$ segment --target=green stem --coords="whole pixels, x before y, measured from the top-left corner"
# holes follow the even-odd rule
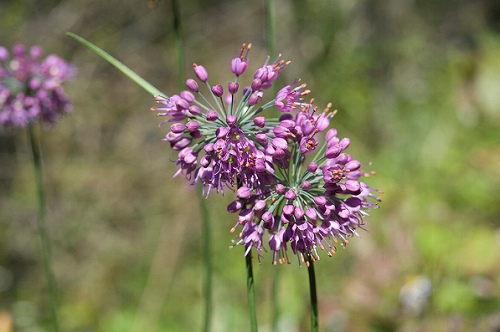
[[[181,30],[181,19],[179,7],[177,0],[172,0],[173,24],[174,34],[175,36],[176,54],[177,65],[178,83],[180,89],[184,89],[184,79],[185,75],[184,74],[185,64],[184,53],[184,49]]]
[[[265,0],[266,8],[266,21],[267,43],[267,51],[272,60],[277,56],[276,45],[276,33],[275,26],[276,28],[275,19],[275,11],[274,0]],[[269,95],[274,97],[276,94],[276,84],[273,84],[269,89]],[[273,109],[272,116],[278,117],[279,110]]]
[[[276,48],[276,36],[275,11],[274,0],[266,0],[266,21],[267,43],[267,51],[269,55],[273,58],[277,55]],[[272,277],[271,305],[272,315],[272,331],[278,331],[279,313],[279,307],[278,294],[280,267],[275,266]],[[276,91],[276,86],[273,84],[270,89],[270,94],[275,97]]]
[[[274,0],[266,0],[266,19],[267,41],[267,50],[272,59],[273,58],[276,57],[276,42],[275,23],[275,19]]]
[[[277,330],[278,332],[279,312],[279,305],[278,301],[279,295],[278,297],[279,279],[280,271],[281,267],[277,265],[278,266],[274,266],[273,271],[274,272],[272,278],[273,278],[272,283],[271,301],[272,311],[272,331],[276,332]]]
[[[245,257],[246,264],[247,280],[247,291],[248,295],[249,309],[251,328],[251,332],[257,332],[258,330],[257,317],[256,313],[255,296],[254,281],[252,263],[252,253],[251,248],[248,253]],[[249,248],[244,248],[247,250]]]
[[[203,227],[203,250],[205,277],[204,284],[204,290],[205,308],[203,326],[202,331],[206,332],[210,331],[212,311],[212,279],[211,244],[210,217],[206,199],[203,196],[203,185],[200,183],[197,191]],[[181,90],[185,87],[185,83],[184,79],[185,75],[185,61],[181,25],[181,18],[178,0],[172,0],[173,24],[175,39],[176,53],[177,67],[178,85]]]
[[[310,258],[308,260],[308,266],[309,284],[310,288],[311,310],[311,332],[316,332],[319,330],[318,315],[318,306],[315,275],[314,264],[314,260]]]
[[[52,315],[52,320],[54,331],[59,331],[59,327],[57,309],[57,301],[55,281],[52,269],[49,244],[49,239],[46,228],[45,223],[46,209],[42,178],[42,169],[40,148],[32,125],[28,125],[28,135],[31,147],[33,159],[36,193],[38,201],[38,214],[37,223],[39,236],[40,236],[42,260],[50,298]]]
[[[208,208],[206,199],[203,198],[203,186],[200,182],[198,185],[198,194],[200,206],[202,221],[203,219],[203,251],[204,257],[205,279],[204,283],[205,303],[205,315],[204,320],[203,331],[206,332],[210,331],[212,308],[212,274],[211,251],[211,243],[210,220]]]

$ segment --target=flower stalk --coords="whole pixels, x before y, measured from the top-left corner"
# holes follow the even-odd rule
[[[254,283],[253,268],[252,263],[251,246],[246,249],[250,251],[245,255],[246,268],[247,276],[247,289],[250,319],[251,329],[252,332],[258,332],[258,327],[256,311],[255,294]]]
[[[27,127],[28,136],[31,147],[36,189],[36,193],[38,204],[38,211],[37,224],[40,240],[42,261],[49,295],[52,318],[53,330],[57,332],[60,330],[59,327],[57,304],[56,284],[52,269],[49,237],[47,232],[45,223],[46,209],[45,197],[42,178],[42,169],[40,148],[32,124]]]
[[[204,276],[204,286],[203,284],[204,292],[205,308],[203,326],[203,331],[206,332],[210,331],[212,312],[212,284],[213,286],[212,277],[213,271],[211,257],[211,229],[210,224],[211,222],[207,204],[202,193],[203,189],[201,184],[198,184],[198,196],[201,215],[203,225],[203,255],[205,275]]]
[[[276,18],[275,5],[274,0],[266,0],[266,22],[267,42],[266,40],[268,54],[272,55],[276,55]],[[278,295],[280,268],[276,267],[273,271],[272,277],[271,302],[272,319],[271,326],[271,331],[277,332],[280,313],[279,306]],[[271,94],[276,95],[276,87],[274,84],[270,89]]]
[[[203,287],[205,307],[202,331],[209,332],[211,328],[212,312],[212,290],[213,286],[212,277],[213,274],[211,248],[211,238],[210,217],[206,199],[203,196],[203,188],[200,183],[198,186],[197,194],[202,222],[203,234],[202,242],[203,248],[204,272],[204,280]],[[184,69],[185,65],[184,50],[184,46],[182,37],[181,20],[180,10],[178,0],[172,0],[171,5],[171,9],[173,13],[173,27],[175,39],[178,85],[181,90],[184,84],[184,78],[185,74]]]
[[[316,281],[314,265],[314,260],[310,257],[307,264],[308,271],[309,281],[311,308],[311,332],[315,332],[319,331],[318,303],[317,298]]]

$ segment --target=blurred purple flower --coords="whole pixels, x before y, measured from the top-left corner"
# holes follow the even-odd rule
[[[77,69],[56,55],[49,55],[45,59],[41,59],[43,51],[40,46],[33,46],[28,52],[22,44],[16,44],[13,48],[11,57],[6,47],[0,46],[0,125],[7,127],[24,127],[31,123],[40,121],[46,125],[54,124],[60,115],[71,111],[72,107],[65,94],[62,83],[72,78]]]

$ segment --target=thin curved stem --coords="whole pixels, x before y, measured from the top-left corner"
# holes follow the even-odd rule
[[[36,190],[36,192],[38,203],[38,212],[37,225],[40,238],[42,261],[50,299],[52,316],[52,323],[55,332],[59,331],[59,325],[57,307],[57,298],[55,280],[52,270],[50,247],[50,243],[45,224],[46,209],[45,198],[43,187],[41,157],[40,148],[34,132],[33,125],[30,124],[27,129],[32,152]]]
[[[251,332],[257,332],[258,330],[257,317],[256,312],[255,295],[254,282],[252,262],[252,253],[251,248],[245,257],[247,277],[247,290],[249,306],[249,311],[251,327]],[[246,246],[245,253],[248,249]]]
[[[309,283],[310,289],[311,311],[311,332],[316,332],[319,330],[318,313],[318,306],[317,295],[314,265],[314,260],[309,257],[307,266],[308,268]]]

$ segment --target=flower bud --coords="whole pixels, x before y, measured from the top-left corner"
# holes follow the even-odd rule
[[[296,196],[296,192],[293,190],[292,189],[288,190],[285,194],[285,198],[288,200],[295,200]]]
[[[226,127],[219,127],[216,131],[215,133],[217,138],[222,139],[226,138],[227,135],[229,131],[230,130]]]
[[[188,121],[186,125],[186,128],[191,132],[198,130],[200,126],[199,122],[195,120],[190,120],[192,121]]]
[[[262,143],[266,143],[267,141],[267,135],[264,133],[259,133],[255,135],[257,136],[256,137],[258,141]]]
[[[257,200],[254,205],[254,210],[259,211],[263,210],[267,205],[265,201],[263,200]]]
[[[294,215],[297,220],[302,218],[304,215],[304,211],[300,206],[296,206],[294,210]]]
[[[191,105],[188,110],[191,115],[196,116],[201,114],[201,111],[199,107],[195,105]]]
[[[228,91],[233,95],[237,92],[239,88],[239,84],[235,82],[230,82],[228,85]]]
[[[308,219],[310,219],[312,221],[316,221],[317,219],[317,215],[316,210],[312,208],[308,208],[305,213]]]
[[[180,96],[188,102],[190,103],[194,101],[195,99],[194,95],[189,91],[185,90],[183,90],[182,92],[181,90]]]
[[[234,115],[228,115],[226,118],[226,123],[230,126],[234,125],[236,123],[237,119],[238,118]]]
[[[187,164],[191,164],[195,163],[197,159],[197,155],[196,153],[190,152],[183,158],[183,161]]]
[[[337,130],[335,128],[331,128],[326,134],[325,139],[327,141],[331,140],[332,138],[337,136]]]
[[[170,126],[170,130],[174,133],[183,133],[186,128],[186,126],[182,123],[175,123]]]
[[[307,191],[308,190],[312,188],[312,186],[310,182],[306,180],[307,181],[302,182],[301,187],[302,189]]]
[[[275,189],[278,194],[282,194],[285,190],[285,188],[283,184],[277,184],[275,188]]]
[[[253,119],[253,122],[257,127],[262,128],[264,127],[266,122],[266,118],[263,116],[257,116],[257,117]]]
[[[245,186],[242,186],[237,190],[236,195],[237,197],[245,199],[246,198],[250,197],[251,193],[251,192],[249,188]]]
[[[245,69],[246,71],[248,65],[247,61],[242,60],[241,57],[235,57],[237,58],[233,58],[231,62],[231,70],[234,74],[238,76],[245,72]]]
[[[204,167],[208,167],[210,165],[211,157],[208,155],[203,156],[200,160],[200,165]]]
[[[218,119],[218,114],[213,110],[208,110],[206,114],[207,120],[210,121],[214,121]]]
[[[200,65],[194,64],[193,63],[194,71],[194,72],[198,79],[202,82],[206,82],[208,79],[208,73],[204,67]]]
[[[260,90],[260,89],[262,85],[262,81],[259,79],[257,78],[253,80],[251,84],[251,89],[254,91]]]
[[[227,206],[227,211],[231,213],[234,213],[240,210],[243,206],[242,202],[239,200],[235,200]]]
[[[213,94],[217,97],[221,97],[223,94],[223,87],[220,85],[215,85],[213,86],[212,86],[211,90]]]
[[[190,90],[194,92],[198,92],[199,90],[198,83],[193,79],[190,78],[186,80],[186,87]]]
[[[316,162],[310,162],[307,167],[308,171],[312,173],[313,173],[317,170],[318,166]]]
[[[283,208],[283,214],[289,216],[293,214],[295,208],[294,205],[290,204],[286,204]]]
[[[191,131],[189,134],[192,138],[196,139],[201,137],[202,136],[202,132],[199,130],[193,130],[195,131]]]
[[[359,161],[356,160],[352,160],[345,164],[345,169],[349,170],[350,171],[354,171],[360,168],[361,165]]]
[[[283,138],[277,137],[272,139],[272,144],[275,149],[283,149],[281,150],[287,149],[288,145],[287,141]]]
[[[327,201],[325,197],[323,196],[318,196],[314,198],[314,202],[319,206],[321,206],[325,205]]]

